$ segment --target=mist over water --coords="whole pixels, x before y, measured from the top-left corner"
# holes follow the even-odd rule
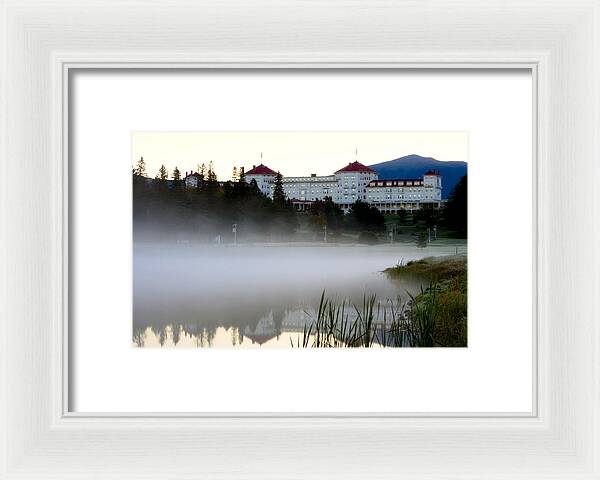
[[[452,254],[455,247],[442,247],[421,249],[411,245],[397,244],[371,246],[353,245],[301,245],[295,244],[249,245],[156,244],[136,243],[133,250],[133,334],[136,346],[206,346],[223,347],[290,346],[290,342],[315,315],[323,290],[329,298],[346,299],[352,304],[361,305],[365,295],[377,294],[377,301],[396,300],[399,296],[405,301],[410,293],[417,293],[423,285],[416,280],[390,281],[382,271],[399,263],[430,256]]]

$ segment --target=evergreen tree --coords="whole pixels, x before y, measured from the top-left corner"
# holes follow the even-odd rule
[[[202,164],[197,166],[197,170],[200,176],[201,176],[201,180],[204,180],[206,177],[206,167],[204,163]]]
[[[407,211],[405,209],[401,209],[397,211],[398,220],[400,224],[403,224],[406,220],[407,215]]]
[[[320,230],[326,225],[328,230],[332,231],[332,232],[337,230],[342,226],[344,214],[341,208],[333,202],[332,197],[327,196],[322,200],[316,200],[311,206],[310,210],[312,223]]]
[[[176,166],[173,172],[173,180],[177,181],[181,180],[181,176],[180,172]]]
[[[210,191],[214,191],[218,187],[217,176],[213,169],[213,165],[212,161],[211,161],[206,172],[205,178],[203,184],[204,189]]]
[[[350,208],[350,212],[349,213],[352,220],[362,228],[373,231],[382,231],[385,226],[385,220],[383,215],[377,208],[366,203],[361,200],[357,200]]]
[[[213,162],[211,161],[209,164],[208,169],[206,173],[206,180],[209,182],[217,182],[217,176],[214,170]]]
[[[467,175],[464,175],[455,186],[451,192],[447,200],[443,210],[443,224],[449,229],[453,231],[461,238],[467,238],[467,196],[468,190],[467,179]]]
[[[233,168],[232,176],[232,180],[233,182],[237,182],[239,180],[237,168],[235,165]]]
[[[276,178],[275,185],[273,193],[273,203],[278,206],[285,206],[286,202],[286,199],[282,183],[282,176],[280,172],[278,172]]]
[[[245,196],[248,191],[249,193],[249,185],[245,182],[244,167],[240,167],[237,171],[237,181],[235,181],[233,185],[233,190],[236,196]]]
[[[156,178],[160,179],[161,180],[165,180],[168,178],[168,174],[167,170],[164,165],[161,165],[161,166],[158,173]]]
[[[262,196],[262,193],[257,184],[256,179],[253,178],[250,182],[249,184],[251,193],[256,196]]]
[[[419,209],[414,215],[416,219],[424,223],[427,228],[432,228],[438,225],[439,221],[439,211],[436,206],[430,203],[423,203]]]
[[[133,173],[136,175],[145,176],[146,174],[146,166],[143,157],[140,157],[140,159],[137,163],[135,168],[133,169]]]

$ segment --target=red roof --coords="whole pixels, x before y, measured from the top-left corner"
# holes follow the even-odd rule
[[[369,167],[364,165],[357,161],[350,163],[345,167],[335,172],[337,174],[338,173],[355,172],[360,172],[377,173],[373,169]]]
[[[246,172],[245,171],[245,175],[277,175],[277,172],[274,171],[268,167],[262,164],[255,166],[250,170]]]
[[[432,175],[441,176],[439,172],[439,171],[430,170],[428,171],[423,175]]]

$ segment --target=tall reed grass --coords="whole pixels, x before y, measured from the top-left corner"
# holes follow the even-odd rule
[[[312,322],[307,322],[302,332],[297,336],[296,341],[290,340],[292,347],[306,348],[310,347],[317,348],[394,347],[436,347],[437,323],[441,305],[438,301],[439,285],[432,283],[417,296],[410,296],[405,303],[399,298],[395,300],[388,299],[384,302],[379,302],[376,295],[364,295],[362,304],[354,305],[345,299],[338,301],[327,298],[323,290],[316,315]]]

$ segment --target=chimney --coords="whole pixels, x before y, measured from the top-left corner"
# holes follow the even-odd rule
[[[253,169],[256,168],[256,165],[253,165]]]

